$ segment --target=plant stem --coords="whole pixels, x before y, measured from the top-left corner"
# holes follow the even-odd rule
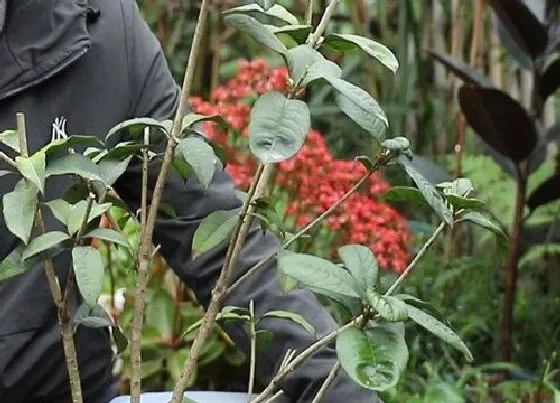
[[[414,268],[427,251],[433,244],[439,235],[442,233],[446,226],[446,222],[442,222],[436,229],[431,236],[426,242],[416,255],[412,262],[410,263],[406,269],[386,292],[384,296],[388,296],[392,294],[401,286],[404,281],[410,274]]]
[[[271,396],[277,388],[280,382],[312,354],[335,339],[338,335],[347,329],[361,323],[363,316],[361,315],[350,322],[342,326],[336,330],[328,334],[311,345],[291,359],[284,365],[282,367],[259,396],[250,403],[261,403]]]
[[[2,160],[12,167],[16,169],[18,168],[16,164],[13,159],[12,159],[3,152],[0,151],[0,159]]]
[[[283,248],[287,248],[293,244],[296,240],[300,238],[331,214],[353,194],[356,192],[371,175],[371,174],[377,170],[377,165],[366,174],[345,194],[338,200],[327,210],[297,233],[287,241],[284,243]],[[231,294],[239,285],[265,265],[273,260],[276,255],[276,252],[271,255],[263,259],[248,270],[228,288],[227,295]]]
[[[235,267],[243,245],[250,229],[252,220],[252,213],[255,208],[254,201],[260,198],[264,194],[273,165],[261,165],[258,168],[253,185],[243,206],[237,226],[234,230],[228,251],[217,282],[212,292],[212,296],[206,312],[203,318],[202,323],[189,351],[189,353],[175,387],[171,403],[180,403],[187,383],[191,378],[195,369],[197,362],[205,343],[213,328],[216,318],[227,295],[227,285],[234,267]]]
[[[145,296],[148,280],[148,268],[151,257],[152,239],[159,207],[170,167],[172,163],[177,142],[181,132],[182,121],[188,110],[188,100],[191,90],[204,30],[208,19],[210,0],[203,0],[200,9],[199,19],[195,30],[187,68],[185,74],[178,108],[175,115],[172,133],[167,143],[162,164],[154,189],[151,204],[142,233],[142,238],[140,246],[137,279],[137,284],[135,292],[135,312],[133,322],[131,346],[131,363],[132,367],[131,388],[131,403],[140,403],[141,383],[141,337],[145,304]]]
[[[142,183],[141,206],[141,223],[142,229],[145,229],[147,221],[148,205],[147,201],[148,197],[148,176],[149,172],[148,167],[148,150],[150,129],[147,126],[144,131],[144,146],[145,146],[142,150]]]
[[[73,331],[69,314],[69,309],[67,301],[63,296],[56,274],[52,259],[47,259],[44,263],[45,273],[50,292],[57,310],[65,360],[69,378],[72,403],[82,403],[83,400],[82,395],[78,363],[73,336]],[[17,129],[21,156],[28,157],[26,129],[25,117],[23,113],[17,113]],[[41,235],[46,233],[44,222],[40,208],[36,210],[36,225]]]
[[[510,240],[510,250],[506,269],[505,292],[501,326],[500,327],[500,360],[504,362],[509,362],[511,358],[511,339],[513,328],[513,310],[515,303],[515,298],[517,285],[518,269],[518,265],[521,249],[521,241],[523,226],[523,215],[526,201],[528,170],[528,164],[525,162],[518,165],[518,174],[514,221],[512,225]]]
[[[309,38],[307,43],[314,47],[319,41],[321,37],[324,33],[328,24],[335,12],[337,4],[338,4],[338,0],[331,0],[330,4],[328,5],[317,28]]]
[[[332,383],[336,377],[341,368],[341,366],[340,361],[337,361],[335,365],[332,368],[328,376],[323,383],[320,389],[313,400],[312,403],[320,403],[329,387]]]
[[[265,403],[272,403],[284,393],[283,390],[278,390],[272,397],[264,402]]]
[[[305,24],[311,26],[312,26],[313,22],[313,17],[314,1],[316,0],[308,0],[305,15]]]
[[[249,324],[250,328],[250,369],[248,389],[248,396],[247,401],[250,402],[252,397],[254,386],[256,363],[256,323],[254,305],[254,300],[251,300],[249,306],[250,320]]]

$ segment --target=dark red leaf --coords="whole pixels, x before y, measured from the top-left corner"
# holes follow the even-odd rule
[[[534,60],[546,49],[548,41],[548,35],[545,27],[540,23],[538,19],[521,0],[489,0],[490,5],[500,20],[505,26],[512,37],[519,46]]]
[[[538,207],[554,201],[560,199],[560,174],[556,174],[550,178],[540,185],[530,196],[527,203],[530,209],[530,210],[534,210]]]
[[[540,79],[539,86],[539,93],[543,101],[555,92],[560,86],[560,59],[557,60],[547,67]]]
[[[468,122],[483,140],[501,154],[510,158],[515,162],[527,159],[536,146],[538,137],[534,124],[523,107],[506,93],[497,89],[485,88],[469,85],[463,85],[459,91],[459,102],[462,110]]]
[[[484,87],[492,87],[490,80],[486,76],[476,69],[462,61],[454,58],[450,55],[442,53],[436,51],[428,50],[428,53],[441,63],[458,77],[467,83],[478,85]]]

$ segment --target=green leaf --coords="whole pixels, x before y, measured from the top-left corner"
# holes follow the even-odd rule
[[[407,320],[408,317],[406,304],[402,301],[392,296],[387,296],[381,295],[373,291],[369,290],[367,294],[368,301],[371,307],[375,309],[380,316],[390,322],[401,322]]]
[[[177,218],[177,213],[171,204],[167,203],[160,203],[159,207],[159,211],[172,218]]]
[[[426,180],[422,174],[415,169],[408,158],[408,157],[400,155],[399,162],[405,169],[407,173],[415,183],[419,190],[423,195],[427,202],[444,221],[451,227],[453,226],[454,222],[453,215],[446,205],[442,196],[432,184]]]
[[[15,162],[21,175],[27,179],[36,186],[44,194],[45,168],[45,152],[38,152],[31,156],[27,158],[18,156],[15,157]]]
[[[451,195],[445,195],[445,199],[453,206],[456,211],[463,209],[477,209],[485,205],[485,202],[479,199],[465,198],[450,194]]]
[[[284,319],[288,319],[302,326],[307,332],[314,334],[315,330],[313,326],[301,315],[293,312],[283,311],[269,311],[263,315],[261,319],[268,317],[272,317]]]
[[[91,306],[86,303],[82,303],[73,318],[73,322],[76,326],[81,325],[92,328],[112,327],[114,324],[112,319],[105,311],[100,305],[96,304]]]
[[[132,154],[122,161],[114,159],[104,158],[97,164],[102,180],[105,185],[110,186],[114,184],[118,179],[127,169],[129,165],[132,158]]]
[[[20,153],[19,137],[18,134],[17,130],[16,130],[11,129],[0,132],[0,143],[2,143],[11,148],[18,153]]]
[[[249,125],[249,143],[251,150],[262,163],[277,163],[285,160],[295,155],[302,147],[311,125],[310,114],[308,107],[303,101],[290,99],[278,92],[269,92],[258,99],[252,110]]]
[[[126,142],[120,143],[111,149],[105,154],[100,157],[93,158],[94,161],[108,159],[112,159],[119,160],[126,157],[137,155],[145,148],[145,145],[137,143],[130,141]]]
[[[75,204],[70,207],[68,215],[67,223],[68,232],[72,235],[76,233],[80,228],[84,220],[86,214],[88,201],[82,200]],[[110,203],[97,204],[96,202],[93,202],[91,210],[89,216],[87,220],[88,223],[100,216],[111,208],[112,204]]]
[[[56,231],[52,231],[41,235],[31,240],[29,244],[23,252],[22,256],[23,260],[27,260],[27,259],[48,249],[52,248],[56,246],[64,241],[69,240],[68,234],[62,232]]]
[[[25,273],[26,267],[22,260],[22,253],[23,247],[19,246],[12,251],[8,256],[4,258],[0,264],[0,284],[5,281],[11,278]]]
[[[307,38],[312,31],[312,27],[309,25],[286,25],[279,27],[271,25],[265,25],[265,27],[275,35],[279,35],[284,34],[290,36],[297,43],[304,43]]]
[[[69,154],[52,160],[47,163],[45,175],[48,177],[55,175],[77,175],[85,179],[102,181],[101,174],[97,165],[90,159],[80,154],[77,153],[73,154]]]
[[[326,59],[310,45],[305,44],[306,45],[299,45],[289,50],[287,54],[288,64],[291,77],[294,82],[300,82],[306,75],[309,68],[315,63]]]
[[[256,348],[258,352],[263,352],[269,349],[274,339],[274,334],[272,331],[264,330],[260,330],[256,332]]]
[[[408,139],[404,137],[396,137],[394,138],[388,139],[384,141],[381,145],[385,148],[389,150],[396,151],[404,151],[409,149],[410,147],[410,143]]]
[[[470,193],[474,191],[473,183],[467,178],[458,178],[452,182],[445,182],[437,184],[437,187],[442,189],[445,195],[454,195],[463,198],[467,197]]]
[[[404,324],[385,324],[362,330],[351,328],[344,331],[337,337],[336,344],[337,354],[342,367],[353,380],[363,387],[378,391],[385,391],[395,386],[406,366],[408,359],[408,349],[404,337]]]
[[[385,45],[362,36],[350,34],[331,34],[326,36],[322,46],[328,47],[344,53],[351,52],[360,49],[370,56],[376,59],[394,73],[399,69],[399,63],[395,56]]]
[[[275,4],[266,8],[260,4],[267,2],[265,1],[257,1],[257,4],[249,4],[236,7],[229,9],[224,12],[224,15],[235,13],[256,13],[265,15],[273,17],[285,23],[292,25],[299,25],[299,20],[284,7],[280,5]],[[269,1],[272,5],[275,2]]]
[[[57,139],[49,143],[40,149],[48,156],[61,150],[67,149],[75,145],[86,146],[86,145],[95,146],[103,146],[102,142],[95,136],[85,136],[76,135],[63,138]]]
[[[45,203],[51,210],[56,219],[66,225],[70,212],[72,205],[66,201],[62,199],[57,199],[49,202]]]
[[[384,139],[386,130],[388,126],[388,121],[384,111],[380,107],[376,100],[371,97],[371,95],[362,89],[342,79],[325,76],[324,78],[330,83],[337,92],[337,103],[340,108],[346,115],[380,142]]]
[[[351,275],[343,268],[334,264],[327,260],[310,255],[293,253],[281,253],[278,258],[278,269],[283,274],[295,279],[301,285],[316,293],[327,296],[336,295],[340,296],[359,297],[358,293],[355,291],[356,287],[355,281]]]
[[[287,53],[287,48],[275,35],[256,19],[247,15],[235,13],[224,17],[224,21],[229,25],[241,31],[246,33],[258,42],[278,53],[283,54]]]
[[[462,214],[457,222],[470,222],[475,224],[494,233],[499,236],[505,240],[507,240],[508,236],[502,229],[499,225],[495,223],[484,215],[478,212],[470,211]]]
[[[406,306],[409,318],[442,340],[448,343],[464,354],[465,358],[469,362],[473,360],[472,354],[460,337],[449,327],[429,314],[413,306],[407,304]]]
[[[192,129],[193,126],[201,122],[206,121],[212,121],[216,123],[222,127],[227,127],[228,125],[226,121],[219,115],[209,115],[191,114],[187,114],[183,119],[181,129],[182,135],[188,129]]]
[[[19,238],[27,245],[32,231],[37,205],[37,188],[31,184],[27,184],[24,180],[20,180],[16,185],[13,191],[3,196],[3,214],[6,225],[10,232]]]
[[[263,8],[264,10],[268,10],[275,5],[276,1],[277,0],[256,0],[256,4],[257,4]]]
[[[450,322],[444,317],[442,313],[437,310],[434,306],[416,297],[406,294],[399,294],[394,296],[409,305],[426,312],[430,315],[449,327],[451,326]]]
[[[366,298],[367,290],[374,289],[377,281],[378,273],[378,264],[376,259],[371,250],[365,246],[357,245],[347,245],[338,249],[338,253],[344,265],[356,281],[358,288],[356,291],[362,298]]]
[[[192,249],[193,258],[196,258],[202,254],[217,246],[227,238],[234,228],[239,217],[238,212],[233,210],[227,211],[220,210],[212,213],[205,218],[195,232],[193,242]]]
[[[234,321],[249,322],[250,318],[249,314],[245,308],[234,307],[230,306],[227,306],[221,309],[223,310],[216,316],[216,321]],[[202,318],[189,326],[184,333],[183,337],[197,329],[202,325]]]
[[[126,248],[130,248],[130,245],[126,236],[119,232],[111,229],[98,228],[91,231],[84,235],[85,239],[91,238],[95,238],[110,242],[116,244],[120,245]]]
[[[143,133],[144,129],[147,127],[152,127],[156,129],[160,132],[167,135],[170,129],[168,121],[159,121],[155,119],[151,118],[134,118],[132,119],[126,120],[118,124],[110,129],[106,137],[105,142],[107,143],[122,132],[123,130],[127,131],[129,135],[133,136],[137,136]]]
[[[78,287],[85,301],[91,306],[95,306],[102,288],[104,272],[104,268],[99,251],[91,247],[78,246],[72,249],[72,261]]]
[[[217,159],[211,146],[207,144],[204,140],[198,137],[185,137],[187,138],[180,139],[177,146],[177,151],[192,168],[196,176],[205,189],[208,188],[214,175]]]
[[[151,298],[147,301],[146,308],[146,322],[155,327],[159,333],[162,339],[166,340],[171,338],[174,333],[173,325],[174,305],[171,295],[163,289],[156,291],[151,294]]]
[[[385,201],[393,203],[400,202],[410,202],[423,207],[427,207],[429,206],[426,200],[421,192],[417,188],[405,186],[393,186],[388,190],[384,193],[382,197]]]

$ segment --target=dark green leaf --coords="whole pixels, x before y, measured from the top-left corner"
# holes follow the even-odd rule
[[[516,162],[522,161],[531,155],[537,144],[538,137],[534,124],[523,107],[506,93],[497,89],[483,88],[472,86],[461,86],[459,93],[459,103],[467,121],[484,141],[498,152]]]
[[[80,146],[85,146],[89,145],[94,146],[103,146],[102,142],[95,136],[85,136],[75,135],[64,138],[57,139],[51,142],[44,146],[41,150],[43,152],[48,156],[56,152],[67,149],[73,146],[79,145]]]
[[[129,165],[132,158],[132,154],[122,161],[118,160],[105,158],[100,161],[97,165],[99,169],[100,175],[105,185],[110,186],[114,184],[118,179],[127,169]]]
[[[112,319],[105,311],[102,307],[97,304],[91,306],[86,303],[81,304],[73,318],[73,322],[76,326],[81,325],[88,327],[95,328],[111,327],[114,324]]]
[[[442,340],[448,343],[463,353],[467,361],[472,361],[473,359],[472,353],[458,335],[449,327],[429,314],[411,305],[406,305],[409,318]]]
[[[527,204],[532,211],[541,206],[560,199],[560,174],[558,173],[551,177],[541,184],[540,184],[538,188],[530,194]]]
[[[301,149],[311,125],[309,109],[303,101],[290,99],[278,92],[269,92],[258,99],[252,110],[249,125],[249,142],[251,150],[262,163],[277,163],[292,157]]]
[[[545,100],[550,96],[555,93],[560,86],[560,59],[556,59],[551,65],[546,68],[539,81],[538,85],[539,89],[539,93],[543,101]]]
[[[110,229],[102,228],[98,228],[91,231],[84,235],[85,239],[91,238],[95,238],[110,242],[116,244],[120,245],[126,248],[130,248],[130,244],[127,238],[121,233],[117,231]]]
[[[468,221],[493,232],[497,235],[507,240],[508,238],[507,234],[498,225],[488,218],[481,213],[472,211],[465,213],[461,215],[459,220],[456,222],[461,222]]]
[[[288,319],[298,324],[304,328],[307,332],[314,334],[315,330],[313,326],[301,315],[293,312],[283,311],[269,311],[263,315],[261,319],[268,317],[272,317],[284,319]]]
[[[409,202],[423,207],[427,207],[429,206],[426,200],[421,192],[417,188],[404,186],[393,186],[387,191],[383,195],[383,200],[393,203],[400,202]]]
[[[273,34],[277,35],[284,34],[290,37],[299,44],[304,43],[307,38],[312,31],[312,27],[309,25],[285,25],[280,27],[269,25],[265,25]]]
[[[68,218],[66,224],[67,224],[68,232],[72,235],[76,233],[80,228],[84,220],[86,214],[88,202],[83,200],[71,206],[68,212]],[[91,210],[89,216],[87,220],[88,223],[100,216],[112,207],[111,203],[107,203],[99,204],[93,202]]]
[[[391,296],[387,296],[381,295],[369,289],[367,294],[368,302],[373,309],[375,309],[380,316],[390,322],[399,322],[406,321],[408,317],[406,304],[398,298]]]
[[[426,312],[433,317],[444,324],[449,327],[451,326],[450,322],[432,305],[413,296],[405,294],[400,294],[395,297],[403,301],[408,305],[409,305]]]
[[[194,126],[204,121],[212,121],[216,123],[222,127],[227,127],[228,125],[226,121],[219,115],[206,115],[192,114],[188,114],[183,118],[181,130],[182,135],[188,129],[193,129],[193,125]]]
[[[27,244],[29,240],[33,226],[37,205],[37,188],[31,184],[27,184],[24,180],[20,180],[16,185],[13,191],[3,196],[3,214],[6,225],[10,232]]]
[[[488,78],[478,70],[460,60],[454,58],[450,55],[434,51],[428,51],[428,53],[450,70],[459,78],[465,82],[483,87],[492,87],[492,84]]]
[[[385,113],[371,95],[364,90],[348,82],[338,78],[330,78],[326,76],[324,77],[337,91],[337,103],[341,110],[356,123],[379,141],[384,139],[386,130],[388,126],[388,121]]]
[[[427,202],[435,211],[449,226],[453,226],[454,220],[451,211],[448,209],[442,196],[433,185],[429,182],[415,169],[406,156],[399,156],[399,162],[405,169],[407,173],[415,183],[419,190],[423,195]]]
[[[21,175],[27,179],[37,187],[42,193],[44,192],[45,170],[45,153],[40,151],[27,158],[25,157],[16,156],[15,162]]]
[[[356,281],[356,285],[358,286],[357,293],[365,299],[368,290],[375,288],[378,275],[378,264],[375,257],[369,248],[359,245],[347,245],[338,249],[338,253],[345,266]]]
[[[23,252],[22,256],[23,260],[26,260],[33,256],[42,252],[48,249],[52,248],[69,239],[68,234],[62,232],[56,231],[52,231],[41,235],[31,240],[29,244]]]
[[[76,278],[77,284],[81,294],[86,302],[91,306],[97,305],[97,300],[100,294],[103,282],[104,270],[103,263],[99,251],[91,247],[85,247],[79,246],[73,248],[72,253],[73,266]]]
[[[25,273],[26,267],[22,259],[22,253],[23,247],[19,246],[11,252],[8,256],[4,258],[0,264],[0,284],[5,281],[11,278]]]
[[[351,328],[344,331],[337,337],[336,344],[337,354],[342,367],[353,380],[363,387],[378,391],[385,391],[395,386],[404,370],[408,360],[408,349],[404,337],[404,324],[385,324],[362,330]]]
[[[545,27],[541,24],[537,18],[521,0],[490,0],[489,4],[507,30],[513,39],[523,51],[530,55],[533,60],[537,58],[546,48],[548,41],[548,36]]]
[[[126,336],[120,327],[116,325],[112,325],[112,333],[113,339],[117,348],[117,354],[122,354],[126,349],[128,345],[128,340]]]
[[[376,59],[394,73],[398,70],[399,64],[395,56],[385,45],[362,36],[350,34],[331,34],[326,36],[322,46],[334,49],[343,53],[351,52],[360,49],[370,56]]]
[[[152,293],[146,305],[146,322],[155,327],[159,333],[160,337],[164,340],[170,339],[173,335],[175,331],[173,327],[174,304],[173,299],[169,293],[163,289],[161,289]]]
[[[309,289],[314,292],[326,296],[339,295],[354,297],[359,297],[358,293],[355,291],[356,287],[355,281],[351,275],[344,269],[324,259],[306,254],[286,253],[281,253],[278,258],[278,269],[284,275],[291,277],[304,287]]]
[[[256,19],[250,16],[242,14],[234,13],[235,14],[228,15],[224,17],[224,21],[229,25],[241,31],[246,33],[258,42],[264,45],[274,51],[281,54],[285,54],[288,50],[285,46],[275,35]]]
[[[165,121],[159,121],[155,119],[151,118],[134,118],[122,122],[111,128],[108,133],[105,140],[107,144],[116,136],[120,134],[122,131],[126,130],[129,135],[133,136],[137,136],[143,133],[144,129],[147,127],[152,127],[165,134],[169,134],[169,122]]]
[[[95,160],[99,159],[100,160],[106,159],[113,160],[120,160],[127,157],[137,155],[141,152],[145,145],[129,141],[117,144],[114,148],[110,149],[107,153],[101,156],[103,158],[96,158]]]
[[[193,258],[196,258],[202,254],[217,246],[227,238],[234,228],[239,217],[237,211],[226,211],[220,210],[212,213],[205,218],[195,232],[193,241],[192,250]]]
[[[46,178],[55,175],[77,175],[85,179],[102,181],[101,174],[97,165],[90,159],[80,154],[74,153],[76,154],[69,154],[52,160],[47,163],[46,170]]]
[[[177,151],[190,166],[201,184],[207,189],[212,181],[214,175],[217,159],[211,146],[206,143],[202,138],[192,136],[180,139],[177,146]]]
[[[175,210],[171,204],[167,203],[160,203],[159,207],[159,211],[172,218],[176,218],[177,216],[177,214]]]
[[[19,138],[17,131],[18,130],[9,129],[4,131],[0,132],[0,143],[2,143],[11,148],[18,153],[20,153]]]
[[[274,334],[272,331],[264,330],[260,330],[256,332],[256,348],[258,352],[263,352],[268,350],[274,339]]]
[[[477,209],[485,205],[485,202],[479,199],[465,198],[450,194],[445,196],[446,200],[453,206],[456,211],[463,209]]]

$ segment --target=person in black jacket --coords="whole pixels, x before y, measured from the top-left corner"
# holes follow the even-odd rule
[[[132,117],[149,117],[164,119],[172,117],[178,101],[178,88],[171,76],[159,44],[143,20],[134,0],[0,0],[0,131],[16,127],[16,112],[24,112],[27,119],[28,146],[32,153],[50,141],[52,124],[57,119],[67,119],[67,133],[104,136],[113,125]],[[36,267],[0,285],[0,403],[69,402],[69,390],[56,313],[42,267]],[[202,302],[207,305],[228,245],[220,246],[193,261],[190,256],[193,233],[202,219],[215,210],[239,208],[240,204],[229,176],[223,169],[216,173],[208,192],[194,180],[184,181],[176,174],[170,174],[163,201],[172,205],[177,213],[177,218],[159,218],[153,239],[177,275],[194,289]],[[285,296],[277,285],[274,263],[263,269],[240,287],[226,301],[228,305],[247,306],[252,298],[259,314],[272,309],[283,309],[300,313],[316,327],[319,336],[335,329],[336,324],[310,292],[300,290]],[[107,330],[79,326],[76,339],[85,402],[107,403],[116,393],[111,386],[111,353]],[[330,346],[319,351],[281,384],[287,402],[310,402],[336,360],[334,349]],[[271,320],[262,323],[262,328],[275,332],[274,345],[258,357],[258,380],[264,384],[271,378],[288,348],[302,349],[314,341],[315,337],[289,322]],[[236,277],[280,245],[274,236],[255,229],[249,236],[239,261]],[[332,386],[325,402],[377,402],[377,395],[358,386],[342,373]],[[140,172],[133,167],[115,185],[117,192],[135,211],[140,205]],[[0,259],[4,258],[18,245],[18,241],[7,229],[2,215],[0,219]],[[45,200],[59,198],[71,182],[70,178],[58,177],[47,181]],[[243,329],[234,326],[227,330],[240,347],[247,348],[248,342]],[[65,279],[69,262],[68,255],[60,255],[55,262],[59,279]],[[14,174],[0,180],[0,197],[12,190],[16,179]],[[54,230],[60,224],[45,212],[47,229]],[[0,144],[0,150],[10,155],[10,149]],[[72,306],[77,306],[80,296],[76,295]]]

